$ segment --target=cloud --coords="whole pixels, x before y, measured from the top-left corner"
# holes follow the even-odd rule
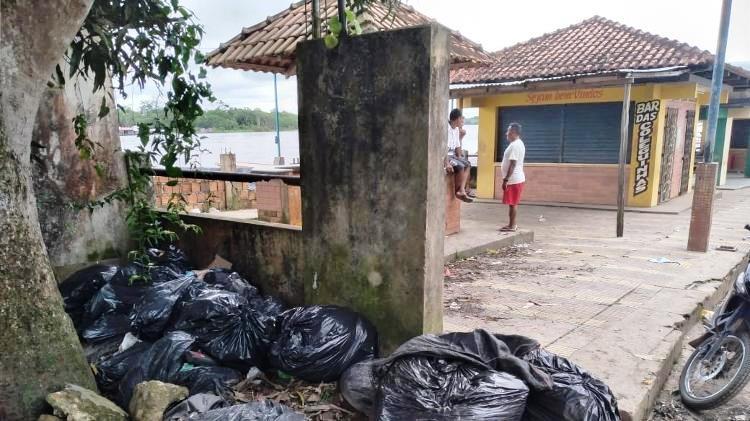
[[[453,0],[403,0],[408,4],[445,25],[480,43],[490,52],[578,22],[597,14],[643,30],[685,42],[710,51],[715,51],[720,11],[720,1],[706,2],[702,0],[631,0],[627,2],[615,2],[596,0],[571,0],[564,2],[549,0],[527,0],[520,2],[489,0],[475,0],[460,2]],[[200,48],[205,54],[240,33],[243,27],[249,27],[289,7],[289,0],[244,1],[236,0],[183,0],[182,4],[192,10],[206,30]],[[208,68],[208,78],[219,101],[230,106],[256,108],[269,110],[274,109],[273,78],[271,74],[229,69],[216,69]],[[750,62],[750,1],[734,1],[727,56],[729,62]],[[278,76],[279,108],[285,111],[297,112],[296,79]],[[141,101],[151,101],[159,95],[154,86],[149,86],[142,92],[131,88],[132,98],[120,102],[138,107]]]

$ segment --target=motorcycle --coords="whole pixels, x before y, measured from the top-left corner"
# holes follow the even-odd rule
[[[710,320],[705,326],[706,332],[700,337],[689,343],[695,349],[687,361],[681,373],[679,387],[682,400],[686,406],[696,410],[703,410],[718,407],[737,395],[750,381],[750,265],[736,279],[733,289]],[[744,227],[750,231],[750,223]]]

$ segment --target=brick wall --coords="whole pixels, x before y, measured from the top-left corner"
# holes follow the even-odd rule
[[[523,194],[522,201],[531,202],[545,202],[616,205],[617,201],[618,171],[618,165],[555,164],[525,164],[526,185]],[[499,165],[495,169],[495,199],[502,200],[502,175]]]
[[[197,179],[181,178],[175,186],[168,186],[167,183],[171,178],[155,176],[153,180],[154,192],[154,206],[164,208],[172,199],[174,194],[182,194],[187,203],[188,209],[198,208],[206,212],[210,206],[221,210],[254,208],[255,192],[248,189],[251,183],[235,182],[229,182]],[[227,195],[228,189],[232,191]]]

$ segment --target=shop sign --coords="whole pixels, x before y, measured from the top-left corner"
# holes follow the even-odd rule
[[[659,110],[660,104],[659,100],[635,103],[634,130],[638,137],[637,148],[637,155],[635,164],[634,191],[634,197],[646,191],[648,188],[653,139],[655,131],[655,125]]]
[[[574,90],[566,90],[549,92],[533,93],[527,93],[526,102],[530,104],[536,104],[552,102],[568,101],[579,102],[581,101],[601,99],[604,95],[604,89],[576,89]]]

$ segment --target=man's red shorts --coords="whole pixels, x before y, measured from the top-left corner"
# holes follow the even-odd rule
[[[503,196],[503,204],[514,205],[514,206],[519,204],[521,198],[525,183],[520,183],[507,185],[504,191]]]

